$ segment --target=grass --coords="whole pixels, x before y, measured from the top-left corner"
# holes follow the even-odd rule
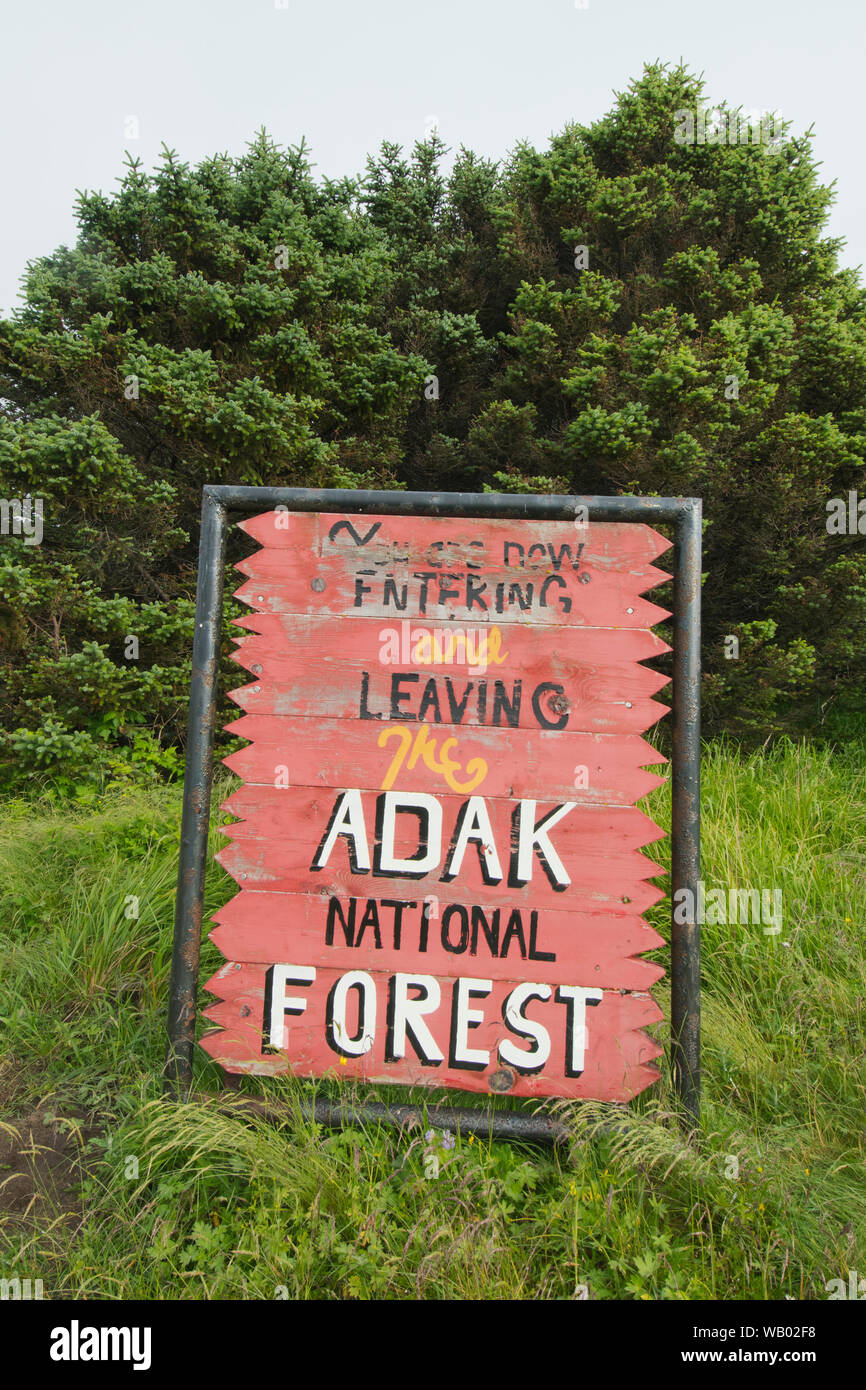
[[[864,943],[866,939],[866,743],[838,752],[785,744],[748,757],[718,743],[706,749],[703,776],[703,878],[708,887],[782,889],[782,932],[767,936],[761,925],[705,924],[703,931],[703,1126],[698,1142],[684,1141],[668,1077],[624,1109],[595,1104],[556,1103],[573,1139],[556,1152],[426,1133],[424,1128],[400,1134],[372,1125],[332,1134],[303,1119],[291,1102],[311,1084],[244,1078],[233,1092],[203,1053],[197,1060],[197,1102],[175,1108],[160,1095],[180,802],[179,788],[110,795],[94,809],[57,809],[24,802],[8,804],[0,837],[0,1079],[8,1172],[0,1171],[0,1275],[43,1279],[46,1296],[100,1298],[251,1298],[670,1299],[827,1298],[827,1282],[866,1268],[866,1056]],[[73,1138],[76,1198],[40,1179],[39,1152],[60,1131]],[[28,1142],[35,1176],[30,1210],[3,1198],[16,1190]],[[246,1097],[284,1098],[286,1118],[275,1124],[248,1110]],[[233,883],[213,865],[206,907],[213,911],[233,893]],[[662,824],[669,824],[669,791],[663,787],[642,805]],[[202,978],[222,959],[205,944]],[[664,902],[649,917],[668,936]],[[36,1108],[45,1132],[39,1144],[32,1137]],[[655,992],[667,1012],[664,983]]]

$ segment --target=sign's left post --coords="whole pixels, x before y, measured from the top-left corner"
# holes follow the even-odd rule
[[[168,1020],[168,1044],[164,1074],[166,1090],[180,1100],[190,1090],[195,1043],[197,995],[213,767],[213,751],[219,669],[227,520],[226,508],[207,487],[203,494],[181,835]]]

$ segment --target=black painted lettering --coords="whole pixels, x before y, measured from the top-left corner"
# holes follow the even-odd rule
[[[334,542],[340,531],[344,529],[348,531],[358,546],[365,546],[378,531],[381,527],[381,522],[374,523],[368,531],[362,537],[349,520],[340,520],[332,525],[328,534],[330,542]]]
[[[507,956],[510,943],[513,938],[519,942],[521,959],[526,959],[526,945],[523,928],[523,924],[521,911],[515,908],[511,910],[508,922],[501,942],[501,957]]]
[[[372,926],[376,949],[382,949],[378,910],[376,899],[368,899],[366,908],[360,923],[354,944],[356,947],[360,946],[367,927]]]
[[[434,711],[434,722],[438,724],[442,722],[439,704],[437,684],[436,678],[430,677],[426,682],[420,703],[417,717],[419,721],[424,721],[428,708]]]
[[[401,711],[400,704],[410,699],[413,692],[400,689],[403,683],[418,683],[420,679],[419,673],[393,673],[391,679],[390,719],[414,722],[417,717],[413,714]]]
[[[450,722],[460,725],[464,717],[470,694],[473,688],[473,682],[466,683],[462,701],[457,701],[451,677],[445,677],[445,687],[449,705]]]
[[[548,693],[558,698],[561,703],[564,699],[564,686],[553,682],[542,682],[535,689],[532,696],[532,709],[538,722],[541,727],[551,729],[562,729],[567,726],[569,714],[568,706],[552,720],[541,705],[542,696]]]
[[[334,944],[335,927],[337,918],[339,919],[347,947],[351,947],[355,944],[354,939],[357,904],[357,898],[350,898],[348,906],[348,919],[345,914],[338,898],[333,896],[329,898],[325,942],[329,947]]]
[[[565,579],[560,574],[553,574],[547,576],[541,588],[540,595],[540,607],[547,607],[547,593],[550,586],[554,584],[559,585],[561,589],[568,589]],[[558,603],[562,612],[569,613],[572,607],[572,600],[570,596],[559,594]]]
[[[473,607],[477,605],[482,611],[487,611],[488,605],[482,596],[487,588],[487,584],[479,579],[472,575],[467,575],[467,610],[471,611]]]
[[[509,587],[508,596],[508,603],[513,606],[516,602],[522,611],[527,611],[531,609],[532,605],[534,590],[534,584],[531,581],[524,586],[518,583],[514,583]]]
[[[538,910],[532,910],[530,917],[530,929],[528,958],[536,960],[547,961],[555,961],[557,958],[555,953],[549,953],[537,950]]]
[[[400,950],[401,944],[403,911],[408,910],[413,910],[418,907],[416,901],[381,899],[380,906],[384,908],[390,908],[394,911],[393,930],[393,944],[395,950]]]
[[[480,559],[474,563],[471,559],[466,561],[468,569],[482,569],[482,560]],[[470,546],[476,548],[484,549],[484,541],[470,541]],[[472,576],[467,576],[467,590],[469,585],[472,581]]]
[[[501,723],[501,715],[504,715],[507,727],[518,728],[521,701],[522,681],[517,679],[513,684],[511,700],[509,701],[504,681],[497,679],[494,683],[494,696],[492,716],[492,725],[498,727]]]
[[[439,574],[439,584],[438,605],[445,605],[449,598],[460,598],[460,588],[448,587],[447,582],[449,580],[462,579],[460,574]]]
[[[500,909],[496,908],[492,912],[489,922],[484,910],[478,906],[471,906],[471,934],[470,955],[476,956],[479,937],[479,926],[483,933],[490,953],[494,957],[498,957],[499,951]]]
[[[361,685],[359,707],[359,718],[362,720],[374,720],[383,718],[381,713],[370,713],[368,709],[368,703],[370,676],[369,672],[364,671],[361,675]]]
[[[469,943],[469,918],[466,908],[461,905],[451,904],[443,910],[441,921],[441,942],[443,949],[451,953],[458,954],[465,952]],[[460,925],[460,937],[456,944],[451,940],[450,929],[450,923],[454,917],[458,917]]]
[[[372,592],[372,587],[366,584],[361,576],[365,574],[373,574],[375,571],[361,571],[356,575],[355,582],[354,607],[359,608],[363,606],[364,600],[364,596]]]
[[[434,570],[423,572],[413,572],[413,577],[421,581],[421,589],[419,597],[419,612],[422,616],[426,615],[427,609],[427,605],[428,587],[431,582],[437,579],[437,572]]]
[[[384,584],[384,591],[383,598],[384,606],[388,607],[393,602],[398,611],[405,610],[407,605],[408,585],[404,582],[399,593],[393,576],[386,576]]]

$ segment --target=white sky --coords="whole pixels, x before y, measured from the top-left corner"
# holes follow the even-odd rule
[[[611,108],[612,94],[640,75],[645,61],[679,61],[706,75],[709,99],[780,112],[800,133],[813,123],[823,182],[838,181],[829,233],[847,238],[842,264],[866,262],[866,201],[860,113],[866,8],[861,0],[659,0],[569,0],[181,0],[33,0],[27,5],[4,0],[1,102],[6,203],[0,238],[0,312],[13,307],[26,261],[76,239],[72,210],[76,189],[113,189],[127,148],[152,168],[164,141],[189,163],[216,152],[239,153],[262,124],[279,143],[295,143],[306,134],[318,172],[334,176],[362,171],[365,158],[386,138],[409,147],[433,117],[452,150],[463,144],[485,156],[500,159],[522,137],[540,147],[570,120],[588,123]],[[130,115],[139,120],[139,139],[126,139],[123,126]]]

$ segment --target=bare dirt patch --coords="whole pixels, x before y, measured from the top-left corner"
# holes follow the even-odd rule
[[[37,1229],[66,1216],[73,1217],[80,1212],[79,1190],[85,1175],[84,1156],[85,1146],[98,1130],[87,1124],[86,1117],[54,1109],[50,1099],[22,1117],[0,1118],[0,1218],[5,1224]]]

